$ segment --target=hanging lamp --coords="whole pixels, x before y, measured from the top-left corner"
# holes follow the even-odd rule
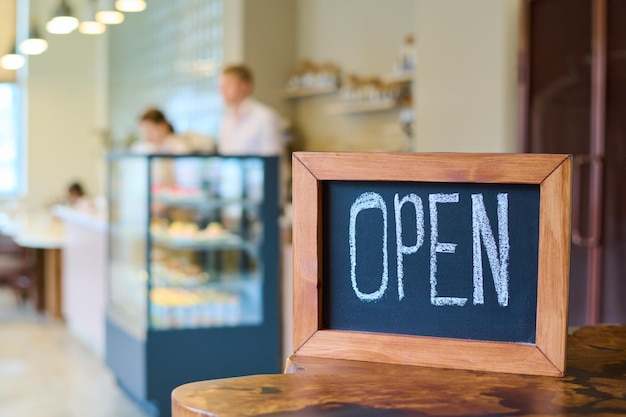
[[[99,22],[94,19],[89,20],[81,21],[79,27],[79,31],[84,34],[91,34],[89,35],[101,34],[106,31],[106,24]]]
[[[99,22],[95,19],[96,1],[94,0],[89,0],[88,4],[84,11],[83,18],[80,23],[78,28],[81,33],[86,34],[92,35],[101,34],[106,31],[106,24]]]
[[[79,25],[79,21],[73,14],[71,8],[66,0],[60,0],[52,18],[47,22],[46,27],[47,31],[54,34],[68,34],[75,30]]]
[[[32,22],[30,26],[28,38],[22,41],[19,45],[19,50],[22,54],[31,55],[38,55],[42,53],[48,49],[48,42],[41,36],[36,22]]]
[[[17,54],[17,52],[14,44],[10,51],[0,58],[0,67],[6,70],[16,70],[20,68],[24,65],[25,61],[24,56]]]
[[[121,12],[115,9],[114,5],[112,0],[99,0],[97,10],[95,15],[96,21],[101,23],[110,25],[113,24],[121,24],[124,20],[124,14]]]
[[[144,11],[147,5],[145,0],[116,0],[115,5],[116,9],[123,12],[139,12]]]

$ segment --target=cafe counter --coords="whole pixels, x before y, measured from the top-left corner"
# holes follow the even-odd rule
[[[101,358],[104,354],[105,338],[106,273],[107,269],[107,221],[104,214],[59,205],[54,207],[53,212],[56,217],[62,220],[64,227],[64,235],[62,256],[63,272],[62,285],[63,307],[63,316],[70,331]]]

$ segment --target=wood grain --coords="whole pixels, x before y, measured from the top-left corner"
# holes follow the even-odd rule
[[[361,417],[494,416],[611,416],[626,415],[626,326],[598,326],[582,328],[568,338],[567,376],[563,378],[452,369],[444,369],[293,356],[287,362],[288,375],[262,375],[197,382],[178,387],[172,392],[173,417],[272,417],[357,416]]]
[[[42,249],[43,253],[43,276],[45,281],[44,285],[45,299],[45,308],[47,313],[52,317],[56,319],[63,319],[62,290],[61,249],[54,248]]]
[[[550,376],[563,376],[563,371],[555,368],[553,364],[539,348],[533,344],[507,343],[432,337],[407,336],[375,333],[342,331],[336,330],[318,330],[297,352],[298,356],[302,356],[411,365],[491,371],[507,373],[521,373]]]
[[[333,153],[295,152],[293,158],[304,164],[317,180],[358,180],[479,183],[539,184],[560,164],[567,159],[568,155],[532,154],[475,154],[453,153]]]
[[[543,352],[556,369],[563,373],[565,369],[566,353],[566,339],[554,336],[565,334],[567,330],[571,229],[571,190],[572,158],[570,157],[559,165],[555,171],[543,181],[540,187],[540,216],[539,249],[536,344],[538,348]]]
[[[391,153],[322,153],[298,152],[293,154],[294,266],[294,348],[297,355],[416,365],[424,365],[540,375],[564,376],[565,346],[567,322],[572,157],[565,155],[529,154]],[[370,333],[354,333],[321,329],[322,265],[321,182],[330,180],[355,181],[394,181],[519,184],[536,184],[540,186],[540,222],[537,323],[536,344],[482,342]]]
[[[294,349],[304,344],[318,329],[320,313],[319,304],[319,277],[321,269],[322,255],[320,233],[321,222],[320,203],[320,188],[317,180],[306,167],[295,156],[292,161],[293,177],[293,191],[292,195],[293,205],[293,253],[300,254],[293,257],[293,276],[298,278],[293,281],[293,343]]]

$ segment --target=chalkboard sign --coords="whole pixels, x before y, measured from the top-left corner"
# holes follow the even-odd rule
[[[571,159],[568,155],[295,153],[293,157],[294,263],[294,344],[296,355],[560,376],[564,375],[569,264]]]
[[[401,183],[329,181],[323,184],[323,234],[322,328],[469,339],[535,343],[539,220],[539,187],[535,185]]]

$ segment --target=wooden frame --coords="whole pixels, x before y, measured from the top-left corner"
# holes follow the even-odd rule
[[[572,160],[570,155],[521,154],[470,154],[330,153],[297,152],[293,154],[293,234],[294,314],[293,337],[295,354],[299,356],[353,360],[553,376],[564,376],[565,370],[568,303]],[[322,264],[322,182],[330,180],[347,181],[389,181],[518,184],[534,184],[540,186],[540,202],[537,312],[535,344],[481,341],[321,329]]]

